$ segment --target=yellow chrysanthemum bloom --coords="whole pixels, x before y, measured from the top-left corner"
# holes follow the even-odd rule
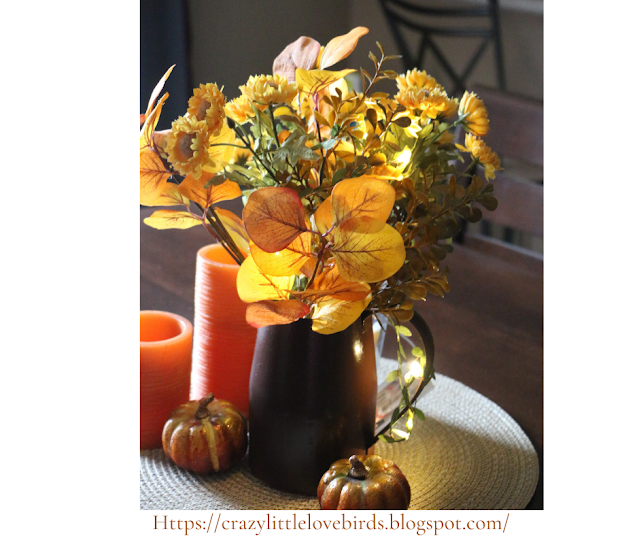
[[[370,168],[365,171],[365,175],[373,175],[383,180],[402,180],[403,177],[401,173],[397,168],[392,165],[384,164],[385,165],[374,166]],[[401,162],[402,167],[408,162]]]
[[[432,114],[436,111],[443,117],[450,117],[456,114],[459,106],[457,98],[449,98],[446,92],[443,88],[434,88],[430,93],[428,98],[422,105],[427,111],[432,108],[433,112],[428,114],[428,117],[434,118]]]
[[[243,124],[255,116],[255,115],[245,94],[239,97],[226,103],[225,108],[226,115],[238,123]]]
[[[397,86],[400,91],[405,90],[410,88],[431,90],[437,87],[441,87],[437,82],[435,78],[427,74],[426,71],[421,71],[416,68],[404,74],[400,75],[396,78],[396,82]]]
[[[448,117],[455,114],[457,110],[458,104],[456,99],[450,99],[442,88],[435,88],[431,90],[421,89],[409,88],[400,91],[396,96],[396,100],[407,108],[412,109],[417,108],[422,110],[422,119],[428,118],[435,119],[439,116]]]
[[[245,148],[236,147],[233,152],[233,154],[229,163],[232,164],[244,166],[248,162],[252,160],[253,156],[252,152],[249,149]]]
[[[470,152],[474,158],[478,159],[480,164],[485,167],[485,176],[489,179],[494,179],[495,175],[495,171],[503,169],[499,158],[486,144],[484,140],[480,139],[469,133],[467,133],[465,139],[465,149],[458,145],[457,147],[467,152]]]
[[[262,106],[273,104],[284,104],[292,102],[297,93],[297,89],[295,83],[289,83],[285,77],[277,74],[272,75],[267,75],[251,76],[245,86],[240,86],[240,90],[251,102],[255,102]]]
[[[202,166],[209,162],[208,150],[209,142],[208,126],[205,120],[200,121],[194,116],[180,117],[172,123],[171,132],[168,133],[166,151],[170,162],[175,170],[184,175],[191,173],[196,179],[200,177],[202,172]]]
[[[209,83],[205,85],[200,83],[200,87],[194,89],[193,95],[188,102],[188,114],[197,118],[198,121],[206,121],[209,130],[209,134],[214,136],[220,133],[225,117],[224,109],[225,101],[225,97],[216,84]]]
[[[398,103],[404,106],[408,109],[412,109],[419,108],[423,101],[427,98],[429,94],[428,90],[422,89],[411,88],[407,88],[399,91],[399,92],[395,97]]]
[[[470,93],[466,91],[463,96],[459,104],[459,117],[468,114],[465,120],[466,125],[471,132],[478,136],[485,136],[489,131],[489,122],[486,108],[482,100],[480,100],[474,92]]]
[[[454,133],[449,130],[445,130],[439,137],[436,141],[435,143],[438,145],[442,145],[449,144],[454,142],[455,137]]]

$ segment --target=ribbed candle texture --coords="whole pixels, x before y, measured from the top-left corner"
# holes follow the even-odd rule
[[[187,319],[172,313],[160,311],[140,311],[140,449],[162,448],[161,439],[163,427],[173,409],[189,401],[189,393],[193,326]]]
[[[193,359],[191,378],[191,399],[201,399],[211,392],[217,397],[231,402],[246,416],[248,416],[248,395],[250,372],[257,331],[245,322],[247,304],[241,301],[236,291],[236,280],[239,267],[221,245],[215,244],[200,249],[197,254],[195,288]]]

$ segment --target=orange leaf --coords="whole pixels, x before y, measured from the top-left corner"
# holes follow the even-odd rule
[[[389,184],[380,180],[362,177],[358,178],[346,179],[338,183],[333,190],[331,197],[331,203],[333,223],[336,226],[353,218],[369,217],[386,223],[395,202],[395,189]]]
[[[297,274],[309,259],[316,259],[312,246],[312,234],[307,232],[297,237],[285,248],[280,251],[272,253],[266,252],[262,250],[255,244],[251,244],[250,248],[251,254],[257,264],[264,273],[276,276],[284,276]]]
[[[236,244],[244,254],[245,256],[249,256],[249,239],[241,219],[231,211],[219,208],[216,208],[215,211]]]
[[[316,94],[323,89],[340,80],[350,73],[356,71],[353,69],[345,69],[340,71],[310,70],[296,69],[296,83],[298,91],[302,93]]]
[[[361,37],[369,32],[367,28],[359,26],[353,29],[347,34],[333,38],[326,46],[322,54],[320,64],[320,69],[325,69],[335,64],[348,56],[352,53]]]
[[[236,138],[234,130],[230,129],[225,122],[218,136],[210,136],[209,141],[210,145],[208,151],[210,162],[202,167],[205,171],[215,173],[220,171],[232,158],[236,148],[232,146],[235,142]]]
[[[321,299],[317,302],[312,315],[313,321],[312,329],[318,333],[327,334],[335,333],[344,330],[360,317],[363,312],[371,301],[370,296],[365,299],[360,301],[344,301],[330,297]]]
[[[278,55],[273,64],[273,74],[278,74],[286,77],[289,82],[295,82],[295,72],[296,68],[311,69],[315,66],[321,47],[320,43],[309,37],[303,36],[291,43]]]
[[[256,302],[266,300],[278,300],[287,299],[294,282],[295,278],[294,276],[281,277],[268,275],[261,271],[255,262],[252,256],[248,256],[241,265],[237,277],[237,286],[238,294],[241,300],[248,303]]]
[[[262,301],[249,304],[246,311],[246,320],[248,324],[256,328],[272,325],[280,325],[289,324],[307,315],[310,311],[310,307],[306,304],[297,300],[285,300],[283,301]]]
[[[162,190],[161,194],[151,202],[147,202],[145,206],[169,206],[184,205],[189,206],[190,200],[179,193],[177,184],[167,182]]]
[[[346,280],[340,276],[337,266],[333,266],[324,271],[316,277],[310,289],[297,293],[297,295],[314,299],[324,297],[331,297],[345,301],[360,301],[365,299],[370,292],[370,284]]]
[[[255,191],[249,196],[248,201],[243,211],[243,219],[248,235],[259,248],[266,252],[273,253],[281,250],[290,244],[293,240],[307,229],[305,218],[304,208],[298,195],[293,189],[276,187],[267,187]]]
[[[151,95],[147,108],[145,116],[148,116],[153,108],[155,101],[159,95],[163,88],[165,83],[172,71],[176,64],[170,67],[156,85]]]
[[[215,203],[228,200],[234,199],[241,196],[241,191],[238,184],[227,179],[222,183],[218,185],[213,185],[208,188],[204,187],[209,180],[213,177],[213,173],[203,172],[199,179],[195,179],[192,174],[187,175],[179,186],[178,191],[183,195],[192,201],[198,204],[205,209]]]
[[[336,228],[333,237],[334,244],[331,250],[334,256],[341,276],[348,281],[363,281],[371,283],[381,281],[395,274],[403,264],[405,259],[405,250],[402,236],[393,228],[387,224],[381,224],[379,220],[367,218],[352,218]],[[380,224],[384,226],[378,231]]]
[[[326,233],[332,226],[332,217],[331,198],[329,197],[322,202],[315,212],[314,216],[315,224],[319,232],[322,234]]]
[[[202,223],[201,219],[193,215],[188,212],[168,210],[160,210],[155,212],[149,217],[144,219],[144,223],[156,229],[187,229],[198,225]]]
[[[153,147],[153,143],[152,136],[159,119],[162,108],[168,97],[168,93],[165,93],[151,113],[146,115],[146,119],[141,129],[140,136],[140,152],[150,147]]]
[[[171,172],[166,169],[164,163],[157,153],[152,148],[148,147],[140,152],[140,204],[145,205],[152,206],[156,199],[161,195],[169,177],[171,176]]]

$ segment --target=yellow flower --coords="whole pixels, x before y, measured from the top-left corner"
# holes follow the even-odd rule
[[[474,92],[470,93],[466,91],[463,96],[459,105],[459,113],[460,117],[466,114],[468,114],[465,119],[466,125],[471,132],[478,136],[485,136],[489,131],[489,122],[486,108],[482,100],[480,100]]]
[[[365,171],[365,175],[372,175],[377,177],[383,180],[402,180],[403,178],[402,174],[397,168],[392,165],[384,164],[385,165],[374,166],[370,168]],[[401,167],[404,167],[408,160],[407,158],[406,161],[400,163]],[[410,150],[408,150],[408,158],[410,158]]]
[[[236,147],[233,152],[233,154],[229,163],[232,164],[243,166],[252,159],[253,155],[249,149],[245,148]]]
[[[276,75],[267,75],[251,76],[245,86],[239,86],[242,93],[252,102],[256,102],[263,107],[270,104],[283,104],[292,102],[297,93],[297,89],[295,83],[289,83],[285,76]]]
[[[396,100],[407,108],[412,109],[417,108],[422,110],[422,119],[426,118],[435,119],[439,116],[448,117],[455,114],[457,110],[458,104],[456,99],[450,99],[442,88],[434,88],[431,90],[423,89],[409,88],[400,91],[396,96]]]
[[[457,98],[449,98],[446,92],[443,88],[439,87],[431,90],[428,99],[428,101],[434,109],[441,111],[441,115],[444,117],[450,117],[456,114],[459,106]],[[433,118],[430,114],[429,117]]]
[[[208,83],[207,85],[200,84],[200,87],[194,89],[193,95],[188,102],[188,114],[197,118],[198,121],[206,121],[209,134],[214,136],[219,134],[224,123],[225,115],[224,111],[225,97],[216,84]]]
[[[238,123],[242,124],[246,122],[251,118],[254,117],[254,113],[245,94],[225,104],[225,111],[226,115]]]
[[[484,166],[486,179],[494,179],[495,175],[495,171],[503,169],[499,158],[486,144],[484,140],[478,138],[467,132],[465,139],[465,148],[458,145],[457,147],[467,152],[470,152],[474,158],[478,159],[480,164]]]
[[[396,98],[397,102],[409,109],[419,108],[422,103],[428,96],[428,91],[424,89],[408,88],[399,91],[395,98]]]
[[[209,162],[208,152],[209,144],[208,126],[205,120],[199,121],[195,115],[187,117],[181,117],[172,123],[171,131],[167,136],[166,150],[168,158],[174,169],[184,175],[191,173],[197,180],[201,175],[203,166]]]
[[[416,68],[409,71],[405,74],[398,76],[396,80],[397,86],[400,91],[411,88],[418,89],[424,89],[431,90],[437,87],[441,87],[437,82],[434,77],[428,75],[425,71],[421,71]]]
[[[438,145],[442,145],[449,144],[454,142],[455,137],[454,133],[449,130],[445,130],[436,141],[435,143]]]

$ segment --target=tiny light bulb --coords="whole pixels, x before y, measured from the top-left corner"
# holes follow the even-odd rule
[[[406,432],[401,430],[393,430],[394,433],[398,436],[402,438],[407,439],[409,436],[410,435]]]
[[[423,372],[421,366],[418,361],[413,361],[410,368],[410,374],[415,377],[421,377],[423,376]]]
[[[407,429],[412,430],[413,426],[413,419],[411,418],[409,418],[406,423],[406,425]]]
[[[409,161],[411,157],[411,152],[410,148],[406,147],[399,155],[394,161],[401,165],[406,165]]]

